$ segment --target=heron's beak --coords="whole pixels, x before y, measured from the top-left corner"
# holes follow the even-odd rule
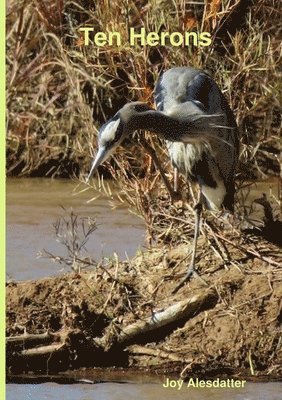
[[[92,164],[90,172],[87,178],[86,182],[90,181],[89,180],[96,171],[100,164],[102,164],[108,157],[107,151],[105,147],[100,147]]]

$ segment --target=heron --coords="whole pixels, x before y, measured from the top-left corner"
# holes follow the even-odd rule
[[[97,170],[98,166],[110,157],[123,140],[137,130],[144,130],[153,132],[165,139],[169,155],[174,169],[184,175],[186,179],[198,183],[199,187],[199,198],[195,208],[195,223],[193,249],[190,264],[185,275],[175,289],[174,293],[189,280],[190,276],[196,272],[195,265],[197,242],[199,234],[201,215],[203,206],[212,211],[226,210],[232,213],[234,209],[235,181],[236,164],[238,160],[239,146],[239,135],[235,117],[224,95],[210,74],[202,70],[189,67],[174,67],[164,72],[158,80],[156,85],[154,94],[156,109],[150,107],[144,102],[133,102],[125,104],[117,113],[102,126],[98,135],[98,151],[91,168],[87,181]]]

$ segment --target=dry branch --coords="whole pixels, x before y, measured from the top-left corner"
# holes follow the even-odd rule
[[[54,339],[54,337],[56,337],[59,335],[55,335],[47,332],[46,333],[40,334],[25,334],[17,336],[9,337],[6,338],[6,342],[8,346],[8,344],[15,345],[21,345],[21,344],[26,346],[29,345],[42,344]]]
[[[49,354],[51,355],[52,353],[64,350],[65,345],[61,343],[57,343],[59,344],[54,344],[46,346],[42,346],[30,349],[24,350],[22,350],[20,354],[23,356],[27,357],[30,356],[44,356]]]
[[[209,289],[206,291],[192,296],[185,300],[176,303],[170,306],[166,309],[160,312],[154,313],[151,317],[136,322],[124,328],[120,334],[118,340],[119,343],[130,342],[137,339],[140,336],[146,333],[155,331],[161,328],[190,317],[201,310],[203,306],[208,303],[213,304],[219,298],[213,289]]]
[[[132,345],[127,348],[132,355],[146,355],[169,360],[175,362],[188,363],[190,363],[194,360],[190,359],[185,359],[184,357],[180,357],[174,354],[164,351],[156,349],[149,348],[142,346],[136,345]]]
[[[261,260],[275,267],[278,266],[278,268],[281,264],[281,262],[279,261],[273,260],[272,258],[261,255],[260,253],[253,248],[246,248],[243,246],[226,238],[226,237],[220,234],[216,233],[215,234],[216,236],[230,245],[253,257],[259,258]]]

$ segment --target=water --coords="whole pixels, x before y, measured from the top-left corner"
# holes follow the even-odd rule
[[[96,219],[99,228],[93,234],[87,244],[87,249],[91,256],[97,260],[104,256],[112,256],[115,251],[121,259],[133,256],[144,241],[144,225],[142,220],[129,212],[126,206],[112,210],[108,199],[102,196],[89,204],[89,200],[96,194],[92,191],[87,191],[80,193],[75,189],[77,184],[71,180],[29,179],[16,179],[7,180],[7,231],[6,235],[7,249],[7,273],[10,278],[17,280],[35,279],[60,273],[60,267],[47,259],[37,258],[37,254],[43,249],[60,256],[66,256],[66,249],[56,241],[53,225],[59,217],[66,216],[61,206],[69,210],[72,208],[75,213],[82,217],[89,216]],[[250,200],[260,197],[265,191],[269,198],[273,193],[278,199],[278,188],[277,179],[272,181],[262,182],[251,186]]]
[[[7,249],[7,255],[6,270],[9,277],[16,280],[34,279],[53,275],[59,273],[61,267],[47,259],[37,257],[38,252],[45,249],[54,254],[61,256],[66,254],[66,249],[56,241],[54,229],[51,225],[60,217],[69,215],[62,210],[61,205],[68,210],[72,208],[75,213],[82,217],[91,217],[96,219],[98,228],[91,236],[86,246],[89,253],[96,261],[103,256],[111,256],[115,251],[121,259],[133,256],[138,248],[143,246],[145,229],[142,220],[128,211],[127,207],[122,207],[112,210],[109,204],[109,200],[102,196],[93,202],[88,202],[95,193],[88,191],[81,193],[74,190],[78,184],[69,180],[31,179],[7,179],[7,231],[6,235]]]
[[[52,383],[33,385],[29,384],[25,385],[8,384],[6,390],[6,400],[57,400],[63,398],[70,400],[155,400],[162,398],[169,400],[222,400],[228,398],[235,400],[281,400],[282,396],[282,383],[277,382],[267,383],[247,383],[245,389],[222,389],[184,388],[180,390],[163,388],[161,383],[134,383],[130,382],[124,383],[116,383],[111,382],[92,385],[87,384],[65,385],[60,385]]]

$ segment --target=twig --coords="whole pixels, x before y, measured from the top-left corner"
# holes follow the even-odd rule
[[[130,354],[137,355],[143,355],[154,356],[154,357],[167,359],[174,362],[189,363],[190,363],[194,360],[190,359],[188,360],[182,357],[180,357],[176,355],[162,350],[154,349],[143,346],[136,345],[132,345],[127,348],[129,350]]]
[[[119,336],[118,341],[120,343],[136,340],[140,335],[157,330],[165,326],[183,319],[187,319],[193,315],[203,307],[207,303],[211,305],[219,298],[213,289],[209,289],[199,294],[190,296],[188,299],[173,304],[163,311],[154,314],[150,317],[136,322],[123,328]]]
[[[217,237],[229,244],[245,253],[253,256],[260,259],[265,262],[269,263],[271,265],[275,266],[279,266],[282,264],[276,261],[275,261],[268,257],[266,257],[258,253],[256,250],[252,249],[247,249],[242,246],[238,244],[234,243],[223,236],[217,233],[215,233]]]
[[[29,355],[29,357],[41,355],[48,355],[53,353],[56,352],[64,350],[65,345],[64,343],[60,343],[58,344],[54,344],[47,346],[43,346],[29,349],[25,350],[22,350],[20,354],[23,356],[28,357]]]
[[[6,339],[6,343],[15,345],[20,344],[24,345],[33,344],[31,345],[39,344],[50,341],[50,340],[54,340],[58,335],[47,332],[46,333],[40,334],[26,334],[15,336],[7,337]]]

